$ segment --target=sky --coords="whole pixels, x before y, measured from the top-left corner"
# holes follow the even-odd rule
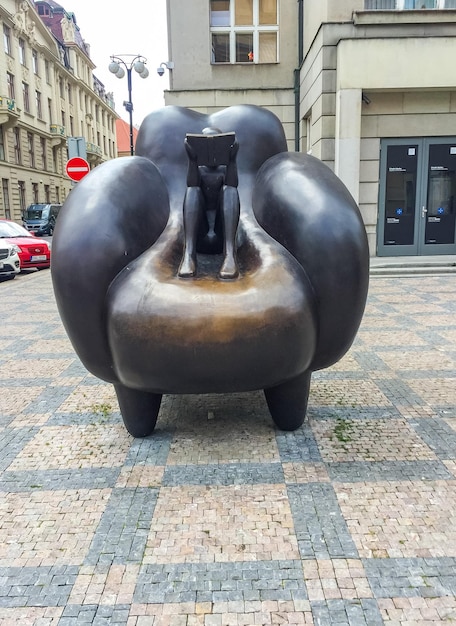
[[[125,121],[129,122],[129,116],[122,103],[128,99],[128,91],[127,74],[121,80],[107,70],[112,55],[141,55],[147,58],[148,78],[143,79],[133,70],[132,75],[133,124],[138,127],[145,116],[153,110],[164,105],[163,90],[169,88],[168,69],[161,78],[156,72],[161,63],[168,60],[166,9],[166,0],[127,0],[123,2],[112,2],[108,0],[58,0],[65,10],[74,13],[83,39],[90,45],[90,56],[96,67],[93,73],[104,85],[107,92],[114,92],[115,110]],[[127,63],[134,58],[125,56]]]

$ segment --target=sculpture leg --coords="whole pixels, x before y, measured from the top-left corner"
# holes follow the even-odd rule
[[[236,235],[239,221],[240,209],[239,197],[237,188],[230,186],[224,186],[223,191],[221,207],[222,212],[224,239],[224,260],[219,275],[221,279],[232,279],[237,277],[239,273],[236,258]]]
[[[307,408],[311,377],[311,372],[307,371],[299,376],[278,386],[265,389],[264,392],[270,413],[274,422],[279,429],[287,431],[291,431],[297,429],[303,424],[305,417]]]
[[[196,245],[200,222],[202,220],[204,208],[204,200],[202,194],[201,189],[197,187],[189,187],[186,192],[183,208],[184,238],[184,248],[183,257],[179,268],[178,275],[183,278],[192,277],[196,275]]]
[[[136,390],[118,384],[114,385],[124,423],[127,430],[134,437],[145,437],[151,434],[155,427],[160,407],[162,395],[153,393]]]

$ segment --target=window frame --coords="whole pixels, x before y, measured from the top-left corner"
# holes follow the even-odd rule
[[[32,63],[33,71],[36,76],[39,76],[39,68],[40,70],[39,61],[39,56],[37,50],[36,50],[32,48]]]
[[[3,124],[1,125],[0,126],[0,161],[6,161],[6,154],[5,137],[4,128]]]
[[[27,67],[26,58],[26,44],[25,40],[21,37],[19,37],[18,40],[19,60],[20,64],[24,67]]]
[[[7,86],[8,96],[10,100],[14,100],[14,102],[16,98],[15,93],[15,76],[11,72],[7,72]]]
[[[36,164],[35,157],[35,145],[34,136],[32,132],[28,131],[27,134],[27,143],[29,159],[29,166],[33,169],[35,169]]]
[[[19,127],[14,127],[13,130],[14,143],[14,147],[15,163],[18,165],[22,165],[22,161],[21,138],[21,132]]]
[[[22,91],[23,101],[24,111],[27,113],[31,113],[30,104],[30,93],[29,84],[24,81],[22,81]]]
[[[11,31],[10,27],[5,24],[3,24],[3,32],[4,50],[7,55],[12,56],[11,35]]]
[[[279,63],[279,38],[280,26],[279,21],[280,11],[279,0],[275,0],[276,4],[276,13],[277,17],[276,24],[270,25],[264,25],[259,23],[260,7],[260,0],[252,0],[253,20],[253,24],[247,25],[235,25],[236,7],[235,5],[237,0],[229,0],[229,25],[221,25],[217,26],[211,24],[211,5],[209,5],[210,43],[211,49],[210,53],[211,61],[211,65],[217,66],[224,65],[262,65],[275,64]],[[276,33],[276,61],[260,61],[260,35],[266,33]],[[228,35],[229,43],[229,61],[215,61],[213,46],[213,35]],[[252,47],[253,58],[244,60],[236,60],[237,35],[251,35],[253,44]]]

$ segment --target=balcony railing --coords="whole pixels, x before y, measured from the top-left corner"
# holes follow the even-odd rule
[[[93,154],[101,157],[102,155],[102,149],[97,145],[93,143],[87,141],[86,146],[86,150],[88,154]]]
[[[365,0],[365,10],[404,10],[449,9],[456,9],[456,0]]]
[[[4,96],[0,96],[0,110],[3,111],[8,111],[12,112],[16,111],[16,107],[15,100]]]
[[[65,127],[61,125],[55,124],[51,124],[50,127],[50,133],[55,136],[66,138],[66,136]]]

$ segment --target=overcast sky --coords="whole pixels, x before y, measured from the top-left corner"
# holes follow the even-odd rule
[[[166,0],[127,0],[123,2],[112,2],[108,0],[58,0],[66,11],[75,13],[77,23],[83,38],[90,46],[92,60],[96,66],[94,74],[105,86],[107,92],[114,92],[116,110],[124,120],[129,121],[128,114],[122,104],[128,97],[127,76],[119,80],[107,70],[111,55],[140,54],[147,58],[147,66],[150,73],[148,78],[142,79],[136,72],[132,71],[132,81],[133,121],[135,126],[139,126],[144,117],[154,109],[164,105],[163,92],[169,86],[166,69],[164,77],[159,77],[156,70],[160,63],[168,60],[166,10]]]

